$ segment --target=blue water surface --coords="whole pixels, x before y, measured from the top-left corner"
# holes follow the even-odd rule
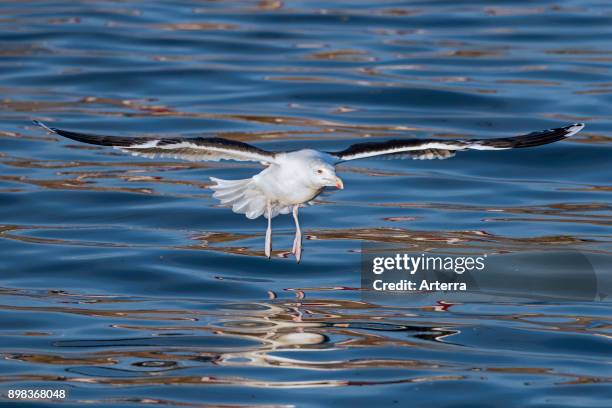
[[[609,295],[611,268],[612,3],[605,1],[289,1],[2,1],[0,13],[0,393],[7,404],[10,389],[64,389],[69,396],[61,401],[70,406],[283,407],[351,406],[510,407],[608,407],[612,405],[611,314]],[[112,149],[80,144],[43,131],[30,123],[35,118],[64,129],[125,136],[220,136],[274,150],[304,148],[340,150],[352,143],[393,138],[491,138],[585,122],[585,130],[566,141],[538,148],[491,152],[464,152],[449,160],[366,160],[344,163],[338,168],[346,190],[328,190],[300,214],[305,235],[303,261],[298,265],[290,253],[294,231],[291,216],[275,217],[273,260],[263,256],[265,219],[249,220],[219,205],[208,188],[210,176],[228,179],[248,178],[260,170],[258,163],[191,162],[133,157]],[[593,267],[576,273],[596,274],[597,290],[591,299],[541,299],[526,288],[525,299],[506,292],[481,300],[453,301],[449,294],[371,301],[360,290],[362,244],[398,244],[415,253],[458,251],[518,255],[562,248],[585,256]],[[562,262],[553,256],[532,269],[533,277],[552,276]],[[56,401],[38,400],[27,406],[58,406]]]

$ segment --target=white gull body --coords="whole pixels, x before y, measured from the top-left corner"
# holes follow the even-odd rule
[[[216,178],[210,178],[216,184],[210,187],[216,192],[212,196],[218,199],[224,204],[231,205],[234,212],[245,214],[247,218],[254,219],[262,215],[269,220],[266,232],[265,249],[266,256],[270,257],[272,248],[271,229],[271,219],[280,214],[286,214],[292,211],[296,226],[296,234],[293,245],[292,251],[298,261],[301,259],[301,230],[299,225],[298,214],[300,206],[312,200],[319,195],[327,185],[343,189],[343,182],[335,173],[335,164],[339,161],[330,154],[310,149],[305,149],[297,151],[280,153],[276,155],[275,160],[259,173],[248,179],[238,180],[224,180]]]

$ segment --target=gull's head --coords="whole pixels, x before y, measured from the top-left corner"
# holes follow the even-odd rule
[[[344,187],[343,182],[336,174],[334,166],[333,166],[323,161],[317,160],[312,162],[311,163],[311,170],[310,179],[312,183],[316,186],[320,188],[325,187],[335,187],[339,189],[343,189]]]

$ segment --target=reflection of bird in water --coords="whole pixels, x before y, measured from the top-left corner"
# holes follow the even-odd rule
[[[324,152],[311,149],[271,152],[245,143],[214,137],[181,138],[145,137],[134,138],[83,134],[49,127],[35,120],[36,124],[52,132],[77,141],[98,145],[111,146],[132,154],[148,157],[168,157],[196,161],[209,161],[230,160],[259,162],[266,166],[264,170],[248,179],[234,180],[210,179],[215,183],[211,188],[216,192],[212,195],[224,204],[231,205],[234,212],[244,214],[247,218],[254,219],[263,215],[268,221],[265,243],[265,255],[270,257],[272,248],[271,219],[280,214],[292,213],[296,226],[296,232],[292,251],[299,262],[301,255],[301,233],[298,217],[298,209],[319,195],[325,187],[343,188],[343,181],[336,175],[335,166],[341,162],[377,156],[420,159],[446,159],[454,156],[457,151],[468,150],[498,150],[538,146],[561,140],[578,132],[583,128],[584,124],[574,124],[566,127],[540,131],[514,137],[487,139],[399,139],[380,142],[369,142],[355,144],[342,151]]]

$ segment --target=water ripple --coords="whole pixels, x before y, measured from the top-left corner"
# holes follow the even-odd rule
[[[534,277],[554,276],[564,266],[558,250],[582,254],[597,272],[597,288],[607,289],[611,251],[610,162],[612,83],[612,10],[606,2],[549,1],[488,3],[447,1],[311,2],[267,0],[225,2],[180,0],[169,3],[94,0],[86,2],[1,2],[0,7],[0,207],[0,317],[0,383],[6,388],[67,389],[69,404],[111,406],[158,404],[177,407],[384,406],[407,404],[434,406],[480,406],[492,400],[499,406],[609,406],[611,328],[608,290],[600,290],[595,301],[565,301],[522,298],[526,289],[495,294],[481,300],[458,301],[448,293],[419,294],[402,300],[372,300],[360,286],[360,261],[370,245],[398,245],[416,253],[484,253],[516,260],[538,253],[552,257],[532,270]],[[466,153],[446,162],[366,161],[339,166],[347,190],[328,191],[303,213],[305,256],[298,266],[289,256],[294,227],[289,216],[274,219],[275,246],[271,262],[263,254],[265,221],[239,218],[210,197],[209,177],[246,178],[258,171],[258,166],[235,163],[186,163],[128,157],[111,150],[60,140],[31,125],[32,117],[73,129],[103,134],[225,137],[272,149],[343,149],[351,143],[392,138],[489,138],[557,126],[569,122],[588,122],[585,131],[568,141],[537,149]]]

